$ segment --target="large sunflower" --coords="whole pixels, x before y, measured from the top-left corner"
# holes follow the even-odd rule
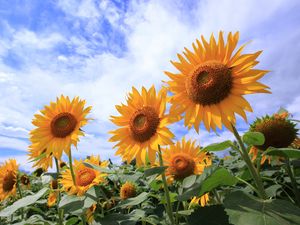
[[[35,145],[36,151],[42,151],[46,148],[46,155],[48,156],[52,153],[58,159],[60,159],[63,151],[68,154],[70,150],[71,145],[77,146],[77,142],[79,141],[79,136],[84,135],[84,134],[80,128],[86,124],[87,124],[88,120],[86,117],[90,111],[91,107],[84,108],[85,104],[85,100],[81,100],[77,97],[70,101],[69,97],[64,97],[62,94],[61,97],[57,98],[56,102],[51,102],[49,106],[45,106],[44,110],[40,110],[41,114],[36,114],[32,122],[38,128],[36,128],[30,132],[30,139]]]
[[[195,141],[188,140],[187,142],[183,137],[182,141],[178,141],[176,144],[172,145],[168,148],[163,150],[162,157],[163,157],[164,165],[168,167],[166,171],[166,176],[172,179],[181,180],[193,174],[200,174],[203,172],[204,168],[212,164],[211,158],[204,152],[200,152],[200,147],[196,145]]]
[[[99,157],[92,156],[92,157],[83,161],[81,160],[79,161],[75,160],[74,163],[73,167],[75,176],[76,184],[74,185],[72,177],[71,170],[70,169],[66,169],[66,170],[62,172],[62,177],[59,182],[63,185],[63,190],[67,192],[72,195],[73,194],[77,194],[78,196],[82,196],[85,192],[95,185],[105,182],[105,178],[106,174],[99,171],[86,166],[85,166],[83,162],[85,162],[101,167],[107,167],[108,163],[109,162],[105,161],[101,162]]]
[[[0,201],[1,201],[9,197],[9,196],[13,196],[16,195],[17,176],[18,170],[18,166],[15,159],[10,159],[6,161],[0,167]]]
[[[171,121],[170,116],[165,114],[167,92],[165,88],[163,89],[157,94],[153,85],[148,91],[143,87],[140,94],[133,86],[132,91],[129,95],[127,101],[127,105],[117,105],[116,108],[122,116],[112,116],[111,118],[112,122],[122,128],[109,132],[113,135],[110,139],[111,142],[118,142],[114,147],[118,148],[116,155],[121,155],[124,162],[125,161],[130,162],[135,158],[138,166],[142,165],[146,163],[146,156],[148,153],[148,158],[151,164],[155,162],[158,145],[167,145],[172,144],[171,140],[174,136],[172,132],[166,127]]]
[[[202,121],[209,132],[211,128],[216,131],[216,127],[221,129],[223,123],[228,129],[232,130],[231,124],[236,124],[235,112],[241,116],[247,121],[245,110],[252,112],[251,106],[242,96],[246,94],[259,93],[270,93],[267,89],[268,87],[256,81],[264,76],[268,71],[264,70],[252,69],[259,62],[255,60],[261,53],[261,51],[250,54],[240,54],[245,46],[242,46],[233,54],[239,39],[239,33],[237,32],[233,35],[229,32],[227,43],[224,43],[223,34],[221,31],[217,42],[212,34],[208,43],[201,35],[202,43],[198,40],[192,45],[194,52],[185,48],[184,57],[178,53],[179,62],[171,62],[180,72],[176,74],[165,72],[171,80],[167,82],[169,89],[173,94],[170,100],[172,105],[170,111],[171,114],[180,114],[185,113],[184,119],[184,123],[189,129],[193,126],[198,133],[200,124]]]

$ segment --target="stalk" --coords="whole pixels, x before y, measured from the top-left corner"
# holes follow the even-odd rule
[[[68,156],[69,160],[69,165],[72,177],[73,183],[75,185],[76,185],[76,181],[74,172],[73,168],[72,159],[72,155],[71,150],[70,148]]]
[[[58,219],[59,225],[63,225],[63,210],[60,210],[59,205],[59,203],[61,199],[61,196],[59,184],[58,182],[58,196],[57,205]],[[58,180],[60,173],[60,171],[58,161],[56,157],[54,157],[56,166],[57,174],[57,180]]]
[[[165,172],[163,172],[162,175],[162,179],[164,187],[166,201],[167,203],[167,213],[169,218],[172,225],[175,224],[174,221],[172,209],[172,205],[171,204],[169,191],[166,178]],[[160,145],[158,145],[158,151],[160,166],[163,167],[163,161],[161,151]]]
[[[16,184],[18,192],[19,192],[20,198],[23,198],[22,192],[20,187],[20,183],[19,176],[17,176],[17,183]],[[21,215],[22,221],[24,218],[24,210],[25,209],[21,208]]]
[[[236,128],[232,123],[231,126],[232,124],[233,133],[238,142],[241,149],[241,155],[245,162],[249,170],[251,175],[255,182],[259,195],[262,199],[267,199],[267,195],[264,189],[263,183],[261,178],[256,169],[251,161],[251,160],[244,144],[242,141],[240,136]]]
[[[299,191],[297,187],[297,183],[293,173],[292,170],[290,163],[290,161],[288,157],[286,160],[287,172],[291,180],[292,185],[294,194],[295,194],[296,198],[297,205],[300,206],[300,196]]]

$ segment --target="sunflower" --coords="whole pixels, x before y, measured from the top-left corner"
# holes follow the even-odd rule
[[[74,186],[71,172],[69,168],[62,172],[62,177],[59,182],[63,185],[63,190],[69,193],[70,194],[77,194],[78,196],[82,196],[88,190],[92,187],[101,183],[104,183],[106,174],[99,171],[86,166],[83,162],[86,162],[103,168],[107,166],[107,162],[105,161],[101,164],[100,157],[96,157],[92,156],[92,160],[88,159],[84,160],[85,161],[80,160],[80,161],[75,160],[73,166],[75,177],[76,184]]]
[[[165,114],[166,106],[167,91],[164,87],[157,95],[153,85],[148,91],[143,87],[140,94],[133,86],[132,91],[129,95],[127,101],[127,105],[117,105],[116,108],[122,116],[112,116],[111,121],[122,128],[109,132],[113,135],[109,141],[114,142],[118,142],[114,147],[118,148],[116,155],[121,155],[123,160],[129,163],[134,159],[136,159],[137,166],[146,165],[146,155],[147,155],[150,163],[153,164],[156,158],[156,153],[158,150],[158,145],[167,145],[172,144],[171,140],[174,136],[173,134],[166,126],[177,119],[175,118],[171,118],[169,115]]]
[[[43,168],[44,172],[48,170],[48,168],[52,168],[53,164],[53,155],[51,151],[50,154],[47,154],[46,149],[39,149],[38,146],[40,144],[36,143],[34,143],[30,145],[28,150],[29,152],[28,157],[29,155],[29,160],[33,161],[33,167],[39,168]]]
[[[15,196],[16,195],[17,175],[18,171],[18,167],[17,163],[15,159],[10,159],[6,161],[0,167],[0,201],[4,200],[9,197],[11,196]]]
[[[267,115],[267,116],[261,118],[257,118],[250,126],[250,131],[255,132],[260,132],[265,136],[265,141],[263,145],[258,145],[251,148],[249,152],[252,156],[252,160],[256,160],[259,151],[266,151],[269,147],[282,148],[290,146],[297,138],[297,134],[298,130],[296,128],[296,124],[291,121],[286,113],[281,114],[275,114],[271,116]],[[271,158],[268,156],[262,155],[262,159],[261,164],[263,164],[267,159],[270,164]]]
[[[201,174],[206,166],[210,166],[212,163],[211,158],[204,152],[200,152],[200,147],[195,144],[196,141],[187,140],[187,142],[184,137],[181,142],[179,141],[175,144],[170,146],[168,149],[164,149],[162,155],[163,160],[165,166],[169,166],[166,170],[166,176],[173,179],[177,180],[181,180],[193,174]]]
[[[242,46],[233,54],[239,38],[239,33],[237,32],[233,35],[229,33],[226,45],[223,39],[223,33],[220,31],[217,43],[212,33],[209,43],[201,35],[202,43],[197,39],[192,45],[195,52],[193,52],[185,48],[184,57],[178,53],[179,62],[170,61],[180,72],[176,74],[165,72],[171,80],[166,82],[172,94],[170,101],[171,105],[170,114],[180,114],[185,113],[184,120],[184,125],[191,129],[192,125],[198,133],[201,121],[209,132],[211,128],[216,131],[216,127],[222,129],[222,124],[230,130],[233,130],[231,125],[236,123],[235,112],[241,116],[247,121],[245,111],[253,112],[251,106],[242,95],[256,93],[270,93],[267,89],[268,87],[256,81],[264,76],[268,71],[264,70],[252,69],[259,62],[255,59],[260,55],[262,51],[250,54],[240,54],[246,45]]]
[[[189,209],[192,208],[196,208],[201,206],[202,207],[206,206],[209,201],[209,194],[207,193],[205,194],[200,197],[193,197],[190,203],[189,204]]]
[[[136,191],[136,186],[134,184],[130,182],[127,182],[121,186],[120,192],[120,196],[122,200],[124,200],[130,198],[135,197],[137,192]]]
[[[29,177],[25,174],[23,174],[20,178],[20,182],[25,186],[28,188],[30,187],[30,181]]]
[[[94,213],[97,207],[96,203],[95,205],[94,203],[92,206],[88,208],[86,212],[86,216],[88,224],[91,224],[94,220]]]
[[[49,106],[45,106],[44,110],[40,110],[41,114],[36,114],[32,122],[37,128],[33,129],[30,133],[30,140],[34,145],[35,151],[42,151],[46,150],[46,155],[50,157],[51,153],[58,159],[60,159],[63,151],[67,154],[69,153],[72,144],[76,147],[79,140],[79,136],[85,135],[81,129],[87,123],[89,119],[85,118],[90,111],[91,107],[84,108],[85,102],[84,100],[80,100],[78,96],[71,101],[70,101],[69,97],[62,96],[55,101],[57,102],[51,102]]]
[[[48,197],[47,202],[48,207],[51,207],[56,204],[58,196],[58,192],[56,191],[51,191]]]

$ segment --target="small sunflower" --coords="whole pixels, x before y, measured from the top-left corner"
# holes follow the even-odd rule
[[[53,156],[52,151],[49,155],[46,151],[46,149],[39,149],[38,146],[40,144],[36,143],[34,143],[30,145],[28,150],[29,154],[28,153],[29,159],[29,160],[33,161],[33,167],[38,168],[43,168],[44,172],[48,170],[48,168],[52,168],[53,164]]]
[[[265,141],[263,145],[255,146],[252,147],[249,152],[252,156],[252,160],[256,160],[259,151],[266,151],[269,147],[282,148],[290,146],[297,138],[297,134],[298,130],[296,128],[296,124],[291,121],[286,113],[283,114],[275,114],[271,116],[267,115],[267,116],[261,118],[257,118],[250,126],[250,131],[255,132],[260,132],[265,136]],[[270,164],[271,158],[268,156],[262,155],[262,159],[261,164],[263,164],[267,159]]]
[[[56,204],[58,195],[58,192],[57,191],[54,191],[50,192],[50,193],[48,197],[47,202],[48,207],[51,207]]]
[[[121,186],[120,192],[120,196],[122,200],[124,200],[130,198],[135,197],[137,192],[136,190],[136,186],[132,183],[131,182],[127,182]]]
[[[25,174],[23,174],[20,178],[20,182],[25,186],[28,188],[30,187],[30,181],[29,177]]]
[[[11,196],[15,196],[16,195],[17,175],[18,171],[18,167],[17,163],[15,159],[10,159],[6,161],[0,167],[0,201],[2,201]]]
[[[209,201],[209,194],[207,193],[205,194],[200,197],[193,197],[190,203],[189,204],[189,208],[196,208],[201,206],[202,207],[206,206]]]
[[[56,179],[52,179],[54,180],[51,180],[50,184],[50,188],[53,190],[59,189],[58,188],[58,180]]]
[[[152,86],[148,91],[143,86],[141,93],[141,95],[133,86],[132,91],[129,95],[127,101],[127,105],[117,105],[116,108],[122,116],[112,116],[111,121],[122,128],[109,132],[113,135],[109,141],[114,142],[118,142],[114,147],[118,148],[116,155],[121,155],[123,160],[129,163],[134,159],[136,159],[137,166],[146,165],[146,155],[148,155],[148,159],[152,165],[155,161],[156,157],[156,153],[158,150],[158,145],[167,145],[172,144],[171,140],[174,136],[173,134],[166,126],[171,123],[172,119],[165,113],[167,93],[166,89],[162,89],[157,95],[154,86]]]
[[[40,177],[45,171],[42,167],[40,167],[36,169],[33,173],[36,177]]]
[[[179,141],[175,144],[170,146],[168,149],[164,149],[162,155],[165,166],[169,166],[166,170],[166,175],[171,177],[173,179],[177,180],[181,180],[193,174],[201,174],[206,166],[212,165],[211,158],[204,152],[200,152],[200,147],[196,145],[195,141],[188,140],[187,142],[184,137],[181,142]]]
[[[52,153],[58,159],[60,159],[63,151],[68,154],[72,144],[76,147],[79,140],[79,136],[83,136],[84,134],[81,128],[87,124],[88,120],[86,117],[90,111],[91,107],[84,108],[85,104],[85,100],[81,100],[77,97],[70,101],[69,97],[64,97],[62,94],[61,97],[57,98],[56,102],[51,102],[49,106],[45,106],[44,110],[40,110],[41,114],[36,114],[32,122],[38,128],[36,128],[30,132],[30,138],[31,142],[35,145],[36,151],[42,151],[46,148],[46,155],[48,156]]]
[[[86,212],[86,216],[88,224],[91,224],[94,220],[94,213],[96,209],[97,205],[95,204],[92,205],[92,206],[88,208]]]
[[[82,196],[88,190],[95,185],[102,183],[106,182],[105,181],[106,174],[94,169],[85,166],[83,162],[87,162],[96,165],[96,166],[105,167],[107,166],[107,162],[101,163],[99,156],[98,161],[94,159],[98,157],[92,157],[94,158],[92,160],[88,159],[79,161],[75,160],[74,162],[74,166],[73,166],[75,177],[76,183],[74,186],[71,172],[69,168],[62,172],[62,179],[61,177],[60,182],[62,185],[64,190],[70,194],[77,194],[78,196]]]
[[[209,132],[211,128],[216,131],[216,127],[222,129],[222,124],[230,130],[232,130],[231,124],[236,124],[235,112],[241,116],[247,121],[247,118],[244,110],[252,112],[251,106],[242,95],[256,93],[270,93],[267,89],[268,87],[256,81],[264,76],[268,71],[255,69],[252,68],[259,62],[255,59],[260,55],[262,51],[250,54],[240,54],[246,45],[242,46],[233,54],[239,39],[239,33],[237,32],[233,35],[229,32],[227,43],[224,43],[223,32],[219,32],[219,41],[217,43],[212,33],[209,43],[201,35],[202,43],[197,39],[192,45],[195,52],[192,52],[185,47],[184,57],[178,53],[179,62],[171,62],[180,72],[176,74],[165,72],[171,80],[167,82],[169,89],[173,94],[170,99],[171,107],[170,114],[180,114],[185,113],[184,120],[184,125],[191,129],[192,125],[198,133],[201,121]]]

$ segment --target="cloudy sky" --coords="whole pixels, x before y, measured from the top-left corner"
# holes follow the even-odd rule
[[[176,60],[176,53],[182,51],[184,47],[190,48],[192,42],[202,34],[208,38],[212,32],[216,34],[221,30],[227,33],[231,31],[240,31],[240,45],[251,40],[245,52],[264,50],[263,54],[259,57],[260,63],[256,68],[271,70],[261,81],[270,86],[273,94],[258,94],[247,97],[254,109],[254,113],[248,114],[250,123],[258,116],[277,111],[280,106],[287,108],[299,119],[300,87],[299,63],[300,59],[300,0],[195,0],[133,1],[113,0],[109,1],[91,0],[0,0],[0,162],[14,156],[24,169],[30,169],[30,164],[26,163],[26,153],[28,146],[28,133],[33,127],[31,121],[35,113],[61,94],[80,97],[87,100],[87,104],[93,106],[92,116],[95,120],[85,127],[86,137],[82,138],[78,150],[74,152],[75,157],[83,157],[92,153],[99,153],[103,159],[111,158],[117,163],[120,159],[114,155],[112,144],[108,143],[108,131],[114,128],[109,119],[109,115],[118,115],[113,105],[122,103],[133,85],[139,88],[143,86],[150,87],[153,83],[158,89],[165,78],[163,71],[175,71],[169,61]],[[201,145],[225,139],[233,139],[229,131],[219,132],[219,136],[201,129],[199,136],[193,131],[188,131],[179,123],[171,127],[179,140],[183,135],[198,139]],[[247,124],[238,119],[238,126],[241,131],[247,129]]]

